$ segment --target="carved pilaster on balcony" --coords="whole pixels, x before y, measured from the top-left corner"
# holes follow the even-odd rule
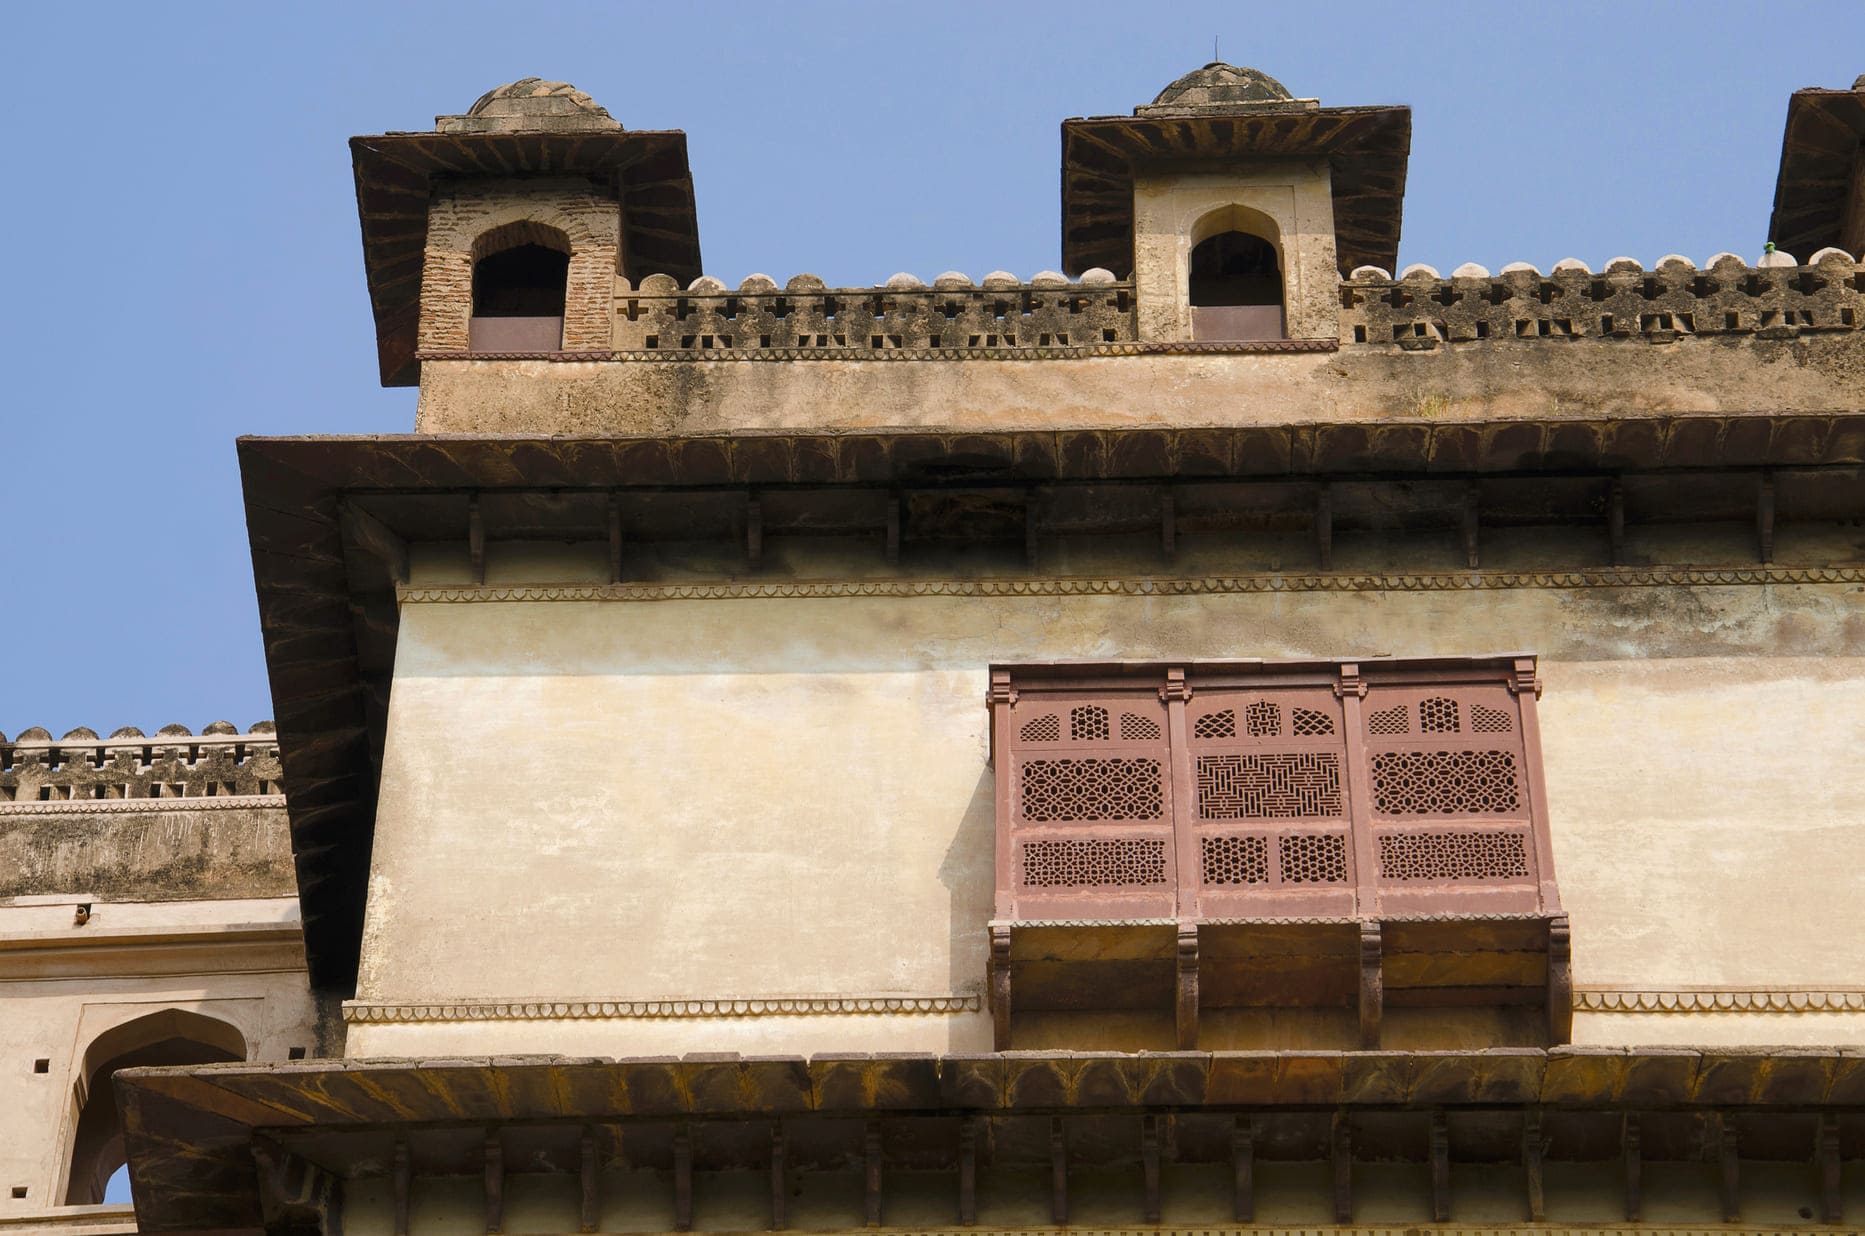
[[[1522,1008],[1519,1037],[1537,1043],[1567,1041],[1567,930],[1554,877],[1535,712],[1539,683],[1532,655],[1467,659],[1003,666],[993,668],[991,698],[997,805],[997,882],[991,953],[999,1048],[1068,1045],[1070,1017],[1118,1015],[1139,1047],[1274,1046],[1278,1018],[1334,1017],[1339,1046],[1377,1047],[1399,1008]]]

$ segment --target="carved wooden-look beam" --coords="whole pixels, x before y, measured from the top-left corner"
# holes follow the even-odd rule
[[[593,1130],[585,1127],[579,1141],[579,1168],[580,1202],[579,1229],[580,1233],[592,1233],[597,1231],[600,1217],[598,1159],[596,1138]]]
[[[607,528],[610,584],[619,584],[622,579],[622,558],[623,544],[622,523],[619,496],[612,491],[608,496],[607,507]]]
[[[486,1137],[483,1150],[484,1204],[485,1231],[489,1236],[503,1231],[504,1205],[503,1191],[504,1179],[504,1161],[502,1141],[498,1131],[489,1131]]]
[[[786,1163],[787,1155],[787,1138],[782,1122],[774,1123],[771,1130],[770,1187],[771,1193],[771,1231],[783,1230],[787,1225],[788,1184]]]
[[[1623,565],[1625,560],[1625,505],[1623,481],[1615,476],[1610,483],[1608,498],[1608,531],[1610,551],[1610,564],[1615,567]]]
[[[1334,1114],[1330,1136],[1330,1154],[1332,1170],[1333,1205],[1336,1223],[1351,1224],[1353,1212],[1352,1183],[1352,1147],[1350,1121],[1344,1110]]]
[[[1064,1124],[1061,1117],[1053,1117],[1051,1121],[1050,1145],[1052,1199],[1052,1222],[1058,1225],[1065,1225],[1068,1221],[1067,1169],[1067,1151]]]
[[[1480,504],[1480,490],[1472,483],[1465,491],[1462,509],[1461,526],[1462,545],[1468,569],[1477,570],[1480,566],[1479,530],[1480,526],[1479,508]]]
[[[1829,1112],[1821,1115],[1816,1135],[1815,1158],[1819,1168],[1822,1208],[1822,1221],[1829,1224],[1838,1224],[1844,1222],[1843,1205],[1840,1131],[1837,1115]]]
[[[959,1134],[958,1171],[958,1223],[968,1226],[976,1222],[976,1156],[978,1121],[977,1117],[965,1117],[961,1123]]]
[[[478,495],[474,494],[469,497],[468,516],[468,538],[470,577],[474,585],[483,585],[485,581],[485,536]]]
[[[397,1138],[394,1146],[392,1167],[393,1193],[393,1236],[408,1236],[410,1199],[412,1175],[411,1153],[407,1138]]]
[[[1254,1219],[1254,1147],[1255,1123],[1253,1117],[1241,1116],[1234,1121],[1232,1136],[1234,1218],[1241,1223],[1252,1223]]]
[[[1158,1118],[1152,1115],[1146,1115],[1141,1120],[1141,1156],[1143,1176],[1144,1200],[1143,1217],[1147,1223],[1159,1223],[1161,1211],[1160,1186],[1160,1156]]]
[[[1431,1213],[1434,1222],[1446,1222],[1450,1216],[1450,1197],[1447,1114],[1441,1109],[1431,1111],[1429,1130],[1429,1151],[1431,1182]]]
[[[1642,1162],[1641,1129],[1639,1116],[1629,1113],[1623,1118],[1622,1145],[1624,1180],[1624,1213],[1627,1221],[1639,1221],[1642,1213]]]
[[[902,524],[901,517],[901,501],[898,493],[890,493],[886,501],[885,528],[885,560],[890,565],[897,565],[900,558]]]
[[[748,563],[755,568],[762,563],[764,544],[764,536],[761,499],[753,492],[747,496],[745,519],[746,552]]]
[[[692,1136],[689,1127],[682,1125],[675,1130],[672,1138],[674,1221],[675,1230],[683,1232],[691,1229],[693,1215]]]
[[[1161,498],[1161,540],[1162,556],[1170,562],[1176,555],[1177,530],[1176,521],[1176,497],[1168,491]]]
[[[1763,565],[1772,563],[1774,557],[1775,535],[1775,482],[1771,471],[1764,470],[1759,481],[1757,497],[1757,531],[1759,559]]]
[[[866,1125],[863,1141],[864,1167],[864,1221],[867,1226],[878,1227],[882,1221],[882,1145],[880,1124],[878,1120],[869,1120]]]
[[[1545,1219],[1545,1190],[1544,1159],[1547,1146],[1540,1109],[1530,1108],[1524,1111],[1522,1142],[1522,1158],[1527,1212],[1530,1221],[1539,1223]]]
[[[1332,551],[1333,535],[1331,489],[1330,485],[1324,484],[1319,487],[1314,516],[1314,528],[1319,569],[1326,572],[1332,569]]]
[[[1725,1114],[1718,1113],[1713,1121],[1719,1167],[1719,1191],[1724,1222],[1733,1224],[1740,1222],[1739,1183],[1739,1165],[1737,1131],[1734,1121]]]

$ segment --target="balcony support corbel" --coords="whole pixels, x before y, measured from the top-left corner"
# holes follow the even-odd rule
[[[1548,965],[1547,1010],[1549,1044],[1554,1047],[1572,1042],[1573,1009],[1573,991],[1571,953],[1571,926],[1567,915],[1561,914],[1551,918],[1547,923],[1548,941],[1547,949]]]
[[[993,1020],[994,1051],[1009,1051],[1011,1042],[1012,984],[1011,959],[1011,931],[1008,925],[993,924],[990,929],[990,991]]]
[[[1383,1015],[1383,952],[1381,923],[1373,920],[1364,920],[1360,923],[1359,956],[1359,995],[1358,1000],[1360,1043],[1362,1050],[1377,1050],[1380,1046]]]
[[[1177,929],[1176,970],[1176,1024],[1178,1049],[1182,1051],[1196,1050],[1198,1044],[1200,1000],[1199,975],[1199,934],[1197,923],[1180,922]]]

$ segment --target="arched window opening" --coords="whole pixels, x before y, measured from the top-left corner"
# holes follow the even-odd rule
[[[1200,241],[1191,252],[1189,285],[1194,339],[1240,341],[1286,338],[1283,277],[1276,246],[1259,236],[1239,230],[1224,230]]]
[[[248,1047],[238,1029],[218,1020],[180,1009],[150,1014],[105,1032],[92,1044],[83,1061],[84,1097],[75,1127],[65,1205],[95,1205],[107,1199],[113,1179],[127,1162],[122,1124],[111,1079],[117,1070],[133,1067],[200,1064],[246,1060]]]
[[[497,229],[481,238],[475,249],[472,286],[473,309],[470,327],[470,349],[475,352],[507,352],[556,351],[561,348],[570,252],[567,238],[555,230],[536,223],[520,223]]]

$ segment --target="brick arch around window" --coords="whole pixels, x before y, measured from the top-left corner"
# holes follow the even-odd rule
[[[620,206],[584,179],[559,179],[470,181],[436,187],[431,200],[422,278],[419,348],[431,352],[468,352],[470,344],[474,267],[476,260],[517,244],[567,245],[569,254],[561,348],[565,351],[607,350],[611,345],[615,277],[620,265]]]

